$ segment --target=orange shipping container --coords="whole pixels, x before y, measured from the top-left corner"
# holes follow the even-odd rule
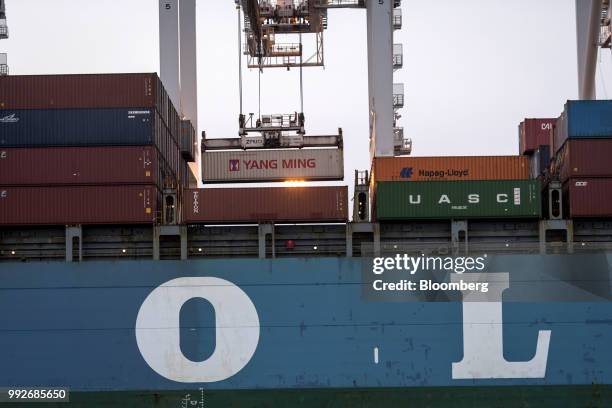
[[[529,178],[529,164],[527,156],[450,156],[446,157],[383,157],[374,159],[372,169],[372,181],[429,181],[476,180],[520,180]]]

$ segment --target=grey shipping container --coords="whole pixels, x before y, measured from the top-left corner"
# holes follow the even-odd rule
[[[55,225],[78,224],[152,224],[156,221],[160,194],[158,188],[151,186],[127,186],[66,186],[42,187],[0,186],[0,225]]]
[[[195,162],[197,159],[197,141],[196,132],[190,120],[182,120],[181,123],[181,153],[184,159],[190,162]]]
[[[170,130],[177,144],[179,140],[180,120],[179,116],[159,78],[156,73],[130,73],[126,74],[87,74],[65,75],[15,75],[0,77],[0,109],[65,109],[88,108],[122,108],[145,107],[157,110],[165,124]]]
[[[202,178],[205,183],[280,181],[291,180],[342,180],[344,175],[343,149],[294,149],[292,150],[259,150],[237,151],[208,151],[203,153],[202,160]]]
[[[118,109],[52,109],[0,110],[0,148],[7,147],[93,146],[155,145],[173,170],[177,174],[180,157],[179,147],[156,111],[148,108],[120,108]]]

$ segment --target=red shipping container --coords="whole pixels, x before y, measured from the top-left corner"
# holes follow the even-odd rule
[[[564,207],[564,216],[572,218],[612,217],[612,178],[574,178],[567,180],[563,187]]]
[[[525,119],[519,126],[519,146],[520,154],[530,154],[541,145],[550,145],[550,142],[553,129],[557,119]]]
[[[160,198],[159,190],[151,186],[89,186],[49,187],[9,187],[0,186],[0,226],[13,225],[55,225],[78,224],[153,224],[156,219],[158,206]]]
[[[271,222],[345,222],[348,217],[348,189],[345,185],[341,187],[292,187],[270,188],[218,188],[185,190],[183,196],[183,218],[185,222],[193,224],[202,223],[246,223]]]
[[[88,108],[149,108],[156,109],[169,129],[176,142],[180,144],[180,118],[157,74],[153,73],[130,73],[126,74],[87,74],[65,75],[20,75],[0,77],[0,109],[46,109],[61,108],[65,109]]]
[[[564,182],[570,178],[579,177],[612,177],[612,139],[569,139],[563,146],[557,155],[557,159],[555,165],[561,181]]]
[[[174,176],[156,148],[152,146],[141,146],[137,147],[70,147],[32,148],[10,148],[0,149],[0,185],[76,185],[99,184],[152,184],[161,188],[165,185],[172,185]]]

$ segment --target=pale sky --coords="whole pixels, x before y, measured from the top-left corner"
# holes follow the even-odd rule
[[[558,116],[566,99],[577,98],[577,80],[574,0],[403,0],[404,27],[396,33],[394,42],[404,44],[404,68],[395,74],[395,82],[405,82],[405,106],[400,123],[413,141],[414,156],[518,154],[517,126],[522,118]],[[7,52],[11,74],[159,72],[158,17],[158,0],[6,0],[10,39],[0,41],[0,52]],[[369,169],[366,42],[366,10],[330,10],[329,27],[325,34],[325,68],[304,69],[306,130],[308,134],[330,134],[343,127],[345,141],[345,184],[353,185],[353,169]],[[237,137],[238,96],[237,37],[236,11],[232,0],[199,0],[197,13],[199,78],[198,83],[200,131],[205,130],[210,137]],[[262,113],[284,113],[299,110],[298,70],[266,70],[262,77]],[[605,49],[599,56],[598,98],[612,96],[612,55]],[[257,71],[244,69],[245,112],[257,112]]]

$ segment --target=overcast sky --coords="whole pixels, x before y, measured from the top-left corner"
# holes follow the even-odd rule
[[[577,80],[574,0],[403,0],[404,28],[396,33],[395,42],[404,45],[404,68],[396,73],[395,82],[405,82],[406,105],[402,112],[401,124],[413,141],[414,155],[487,155],[518,154],[517,126],[522,118],[558,116],[565,100],[577,97]],[[146,72],[159,71],[157,0],[6,0],[10,40],[0,41],[0,52],[7,52],[11,74]],[[366,10],[330,10],[329,27],[325,34],[325,68],[304,69],[306,129],[309,134],[330,134],[340,127],[344,130],[346,183],[352,185],[353,169],[369,169],[366,40]],[[237,32],[236,11],[232,0],[200,0],[198,5],[199,125],[211,137],[237,136],[238,95]],[[299,110],[298,70],[266,70],[262,77],[262,113],[281,113]],[[612,97],[612,56],[606,49],[600,55],[600,73],[597,80],[599,98]],[[257,112],[257,70],[245,70],[245,112]]]

